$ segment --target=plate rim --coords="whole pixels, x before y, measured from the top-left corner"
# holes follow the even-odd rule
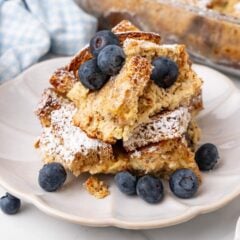
[[[240,216],[239,216],[236,226],[235,232],[235,236],[234,240],[239,240],[240,238]]]
[[[129,222],[118,218],[110,217],[105,217],[101,219],[92,219],[84,217],[76,216],[54,208],[44,203],[38,195],[26,193],[17,189],[13,187],[6,181],[0,175],[0,184],[5,190],[10,192],[14,195],[24,200],[33,204],[40,210],[48,215],[64,220],[86,226],[95,227],[117,227],[127,229],[131,229],[135,230],[140,229],[146,229],[161,228],[176,225],[181,223],[186,222],[194,218],[199,215],[209,213],[221,208],[226,205],[240,195],[240,186],[236,188],[230,193],[224,197],[210,205],[192,206],[187,209],[184,213],[170,218],[164,219],[151,220],[146,222]],[[60,57],[62,58],[57,58],[43,61],[34,65],[23,72],[19,76],[12,80],[6,82],[0,85],[0,92],[4,88],[16,81],[21,81],[22,76],[32,71],[36,68],[49,62],[61,61],[71,59],[68,57]],[[227,76],[216,70],[203,65],[195,64],[195,66],[199,66],[210,70],[222,75],[229,85],[231,85],[232,90],[238,91],[240,94],[240,91]]]
[[[78,217],[75,216],[53,208],[44,203],[38,196],[34,194],[30,194],[22,192],[12,187],[0,177],[0,184],[3,188],[7,190],[17,197],[31,203],[35,206],[40,210],[50,216],[58,218],[66,221],[85,226],[94,227],[118,227],[118,228],[135,230],[146,229],[162,228],[176,225],[182,223],[186,222],[200,215],[209,213],[217,210],[223,207],[240,195],[240,186],[234,191],[230,194],[220,200],[215,202],[210,205],[204,206],[195,206],[189,207],[187,211],[183,214],[176,217],[169,218],[166,220],[155,220],[144,222],[129,222],[115,218],[108,217],[96,220],[78,216]]]

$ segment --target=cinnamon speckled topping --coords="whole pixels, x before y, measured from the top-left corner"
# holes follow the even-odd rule
[[[51,111],[52,109],[56,109],[60,107],[60,104],[59,99],[53,89],[47,88],[49,89],[45,89],[42,95],[41,100],[37,106],[36,110],[35,112],[38,117],[39,115],[39,117],[48,115]]]
[[[52,76],[49,81],[50,81],[51,84],[55,89],[58,93],[65,94],[73,87],[74,83],[75,83],[78,81],[75,75],[74,76],[74,72],[69,70],[69,71],[65,68],[61,68],[57,70],[56,70]]]
[[[90,176],[86,181],[84,184],[85,189],[92,195],[99,199],[101,199],[109,195],[110,193],[108,187],[108,185],[94,176]]]

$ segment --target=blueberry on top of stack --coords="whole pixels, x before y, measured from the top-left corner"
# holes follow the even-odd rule
[[[91,39],[90,46],[91,53],[95,57],[87,61],[81,65],[78,72],[81,83],[87,88],[93,90],[97,90],[101,88],[108,81],[110,76],[116,75],[120,70],[124,62],[125,58],[124,52],[120,46],[119,47],[120,43],[116,35],[110,31],[104,30],[99,32]]]

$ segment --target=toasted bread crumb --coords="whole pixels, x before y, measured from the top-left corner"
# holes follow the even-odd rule
[[[97,177],[91,176],[85,181],[84,185],[85,189],[92,195],[99,199],[100,199],[104,198],[110,194],[108,187],[104,182],[100,180]]]
[[[40,146],[40,139],[39,138],[35,141],[34,145],[34,148],[38,149]]]

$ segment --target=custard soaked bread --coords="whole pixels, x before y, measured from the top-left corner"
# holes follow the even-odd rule
[[[113,77],[98,91],[91,92],[80,83],[76,83],[67,95],[77,106],[79,110],[74,118],[74,123],[82,128],[89,136],[98,138],[110,143],[114,143],[119,139],[127,140],[130,136],[132,129],[139,125],[148,121],[150,117],[164,110],[172,110],[182,106],[188,106],[194,96],[199,95],[201,90],[202,81],[191,68],[190,62],[184,46],[180,45],[159,45],[145,41],[128,39],[124,43],[123,48],[126,55],[126,61],[119,74]],[[179,68],[179,75],[177,80],[169,89],[160,88],[149,78],[152,70],[151,61],[155,56],[162,56],[167,57],[176,62]]]
[[[115,174],[124,170],[128,170],[140,175],[147,174],[168,178],[175,171],[182,168],[191,169],[201,182],[199,170],[194,158],[194,149],[200,137],[200,131],[194,118],[202,108],[201,87],[202,81],[191,68],[191,63],[183,45],[160,45],[160,36],[153,33],[142,32],[129,22],[124,21],[112,29],[119,45],[108,48],[117,50],[121,57],[119,70],[107,78],[99,68],[104,62],[107,56],[112,58],[112,54],[104,56],[99,63],[88,47],[79,52],[68,65],[56,71],[50,79],[53,88],[49,88],[44,92],[36,113],[42,125],[42,132],[36,146],[40,149],[45,163],[58,162],[62,164],[77,176],[85,172],[92,174],[100,173]],[[165,76],[165,83],[158,80],[159,75]],[[96,70],[93,77],[89,65]],[[171,68],[171,72],[166,72],[166,66]],[[99,54],[107,50],[106,46]],[[90,74],[92,78],[85,77]],[[97,82],[91,82],[93,78]]]
[[[127,156],[129,160],[130,168],[140,174],[154,174],[155,176],[159,176],[165,179],[168,179],[170,175],[174,172],[179,169],[185,168],[190,169],[194,172],[201,182],[201,175],[197,165],[194,159],[194,155],[192,151],[187,147],[185,143],[183,143],[181,139],[175,138],[176,139],[162,141],[156,144],[150,145],[147,146],[128,154]]]
[[[191,132],[189,126],[192,124],[188,120],[183,123],[183,118],[181,129],[175,129],[175,138],[162,141],[156,141],[156,134],[150,132],[148,137],[145,137],[145,143],[134,147],[134,151],[127,153],[119,144],[113,146],[96,139],[89,138],[81,129],[73,125],[72,116],[77,109],[70,101],[57,94],[53,89],[47,89],[43,95],[43,99],[38,108],[37,113],[42,123],[43,130],[38,142],[38,148],[40,148],[43,159],[45,163],[56,162],[60,162],[75,175],[77,176],[84,172],[88,172],[92,174],[101,173],[109,173],[114,174],[120,171],[127,170],[133,171],[140,175],[148,173],[154,175],[166,178],[177,169],[182,168],[189,168],[193,170],[200,179],[199,171],[194,159],[193,154],[190,149],[190,141],[194,141],[199,138],[198,128]],[[155,117],[152,121],[159,125],[158,131],[162,133],[160,139],[167,139],[167,134],[164,135],[165,127],[162,120],[166,115]],[[167,116],[176,116],[179,114],[174,112],[168,113]],[[156,142],[158,143],[148,145],[151,142]],[[186,134],[190,136],[186,139]],[[138,142],[137,137],[134,141]],[[142,148],[138,146],[146,146]],[[187,114],[187,112],[181,114]]]

